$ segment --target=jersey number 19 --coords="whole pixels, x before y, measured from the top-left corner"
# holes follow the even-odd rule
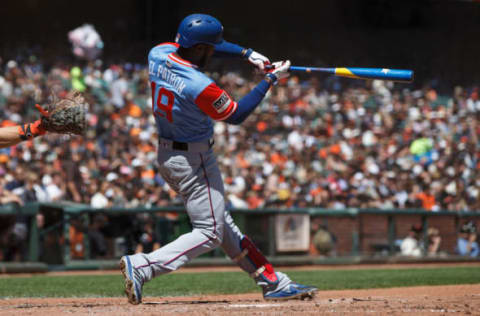
[[[161,117],[165,117],[170,123],[173,122],[172,111],[173,106],[174,102],[174,94],[170,91],[164,88],[160,88],[158,93],[156,105],[157,105],[157,110],[155,110],[155,95],[156,83],[151,81],[152,97],[152,110],[153,114]],[[166,100],[166,104],[162,103],[162,100],[165,95]],[[164,113],[160,112],[161,109]]]

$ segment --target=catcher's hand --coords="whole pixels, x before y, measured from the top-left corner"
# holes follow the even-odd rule
[[[46,109],[42,108],[40,105],[36,104],[36,108],[40,111],[41,117],[39,127],[42,130],[49,132],[64,134],[71,134],[82,135],[86,129],[86,113],[88,105],[85,101],[81,93],[77,91],[70,91],[65,98],[57,99],[55,96],[52,104],[48,105]]]

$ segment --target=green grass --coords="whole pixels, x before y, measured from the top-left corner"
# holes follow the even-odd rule
[[[331,270],[309,271],[288,271],[288,275],[297,282],[316,286],[321,290],[331,290],[377,288],[429,285],[468,284],[480,283],[480,267],[450,267],[446,268],[385,269],[373,270]],[[123,296],[123,279],[120,275],[64,276],[43,276],[0,278],[0,298],[27,297],[108,297]],[[204,294],[228,294],[258,292],[258,288],[246,274],[241,272],[209,272],[207,273],[178,273],[161,276],[146,284],[144,288],[144,296],[184,296]]]

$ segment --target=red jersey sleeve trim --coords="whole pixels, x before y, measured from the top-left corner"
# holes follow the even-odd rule
[[[195,102],[200,109],[210,117],[215,120],[225,120],[235,112],[238,106],[237,102],[231,99],[231,98],[226,91],[218,87],[215,83],[212,83],[204,89],[198,96],[195,101]]]
[[[158,44],[157,47],[159,46],[168,45],[172,45],[178,48],[179,46],[179,44],[178,43],[170,42],[163,42],[165,43]]]
[[[193,64],[192,64],[186,60],[176,56],[172,53],[171,52],[168,56],[168,58],[175,62],[185,66],[196,68],[197,68],[197,66]]]

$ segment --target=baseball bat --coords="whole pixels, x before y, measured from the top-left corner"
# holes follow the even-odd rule
[[[347,67],[328,68],[312,67],[294,66],[290,66],[289,71],[308,72],[306,73],[315,72],[319,72],[328,73],[332,74],[336,76],[353,78],[358,79],[373,79],[388,80],[400,82],[410,82],[413,80],[414,72],[411,70],[398,69],[378,68],[367,68]]]

